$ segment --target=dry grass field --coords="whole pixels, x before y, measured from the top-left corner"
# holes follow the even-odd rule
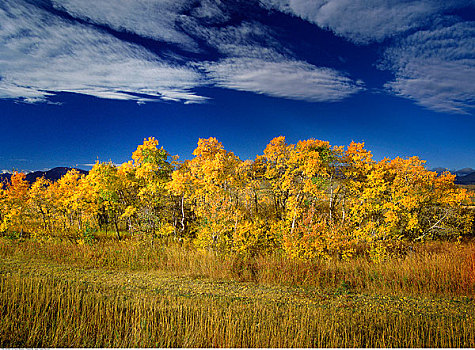
[[[0,242],[0,345],[4,347],[334,347],[475,347],[475,244],[427,243],[415,246],[412,253],[378,262],[371,262],[363,258],[346,261],[296,262],[276,256],[263,256],[247,259],[233,255],[219,256],[212,252],[193,249],[185,246],[148,241],[119,242],[105,239],[90,246],[52,240],[15,240],[3,238]]]

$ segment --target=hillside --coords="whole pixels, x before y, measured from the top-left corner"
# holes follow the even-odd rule
[[[43,177],[53,182],[59,180],[63,176],[70,170],[75,169],[82,174],[86,174],[89,172],[84,170],[76,168],[62,167],[56,167],[46,171],[37,171],[26,174],[26,180],[31,183],[35,182],[37,178]],[[10,173],[0,174],[0,183],[10,179],[11,175]]]
[[[475,172],[470,173],[470,174],[462,176],[457,176],[456,180],[455,181],[456,184],[467,185],[475,185]]]

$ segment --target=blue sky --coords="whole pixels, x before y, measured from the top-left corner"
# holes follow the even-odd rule
[[[128,160],[138,144],[152,135],[172,154],[178,154],[183,159],[190,158],[199,138],[215,137],[242,159],[254,158],[274,136],[285,135],[290,142],[311,138],[326,140],[335,145],[346,145],[353,141],[364,142],[377,158],[416,155],[427,161],[427,167],[475,168],[475,1],[383,0],[122,0],[108,1],[86,0],[1,0],[0,9],[0,170],[40,170],[60,166],[78,166],[85,169],[96,160],[120,163]]]

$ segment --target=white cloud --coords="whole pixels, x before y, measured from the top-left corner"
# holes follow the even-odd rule
[[[278,97],[315,102],[330,101],[338,101],[364,89],[363,84],[352,80],[335,70],[327,68],[320,68],[301,61],[285,60],[274,62],[253,58],[229,58],[216,63],[212,62],[205,63],[201,65],[209,77],[217,86],[244,91],[248,91]]]
[[[223,2],[219,0],[202,0],[197,7],[193,9],[191,13],[193,17],[200,18],[201,20],[205,20],[210,23],[221,23],[225,21],[230,19],[229,15],[222,10]]]
[[[231,25],[223,27],[215,26],[205,27],[200,25],[195,18],[189,17],[182,21],[183,28],[188,32],[192,32],[198,38],[206,42],[206,44],[218,50],[222,55],[230,57],[247,57],[260,58],[270,60],[280,59],[284,56],[276,51],[283,51],[281,44],[274,38],[272,30],[269,27],[258,22],[243,22],[238,25]],[[290,55],[290,52],[285,52]]]
[[[411,29],[417,28],[432,21],[435,16],[447,9],[474,4],[474,0],[453,0],[449,1],[429,0],[260,0],[264,6],[293,14],[318,25],[323,28],[327,28],[339,35],[358,43],[368,43],[374,41],[378,42]]]
[[[23,98],[27,103],[45,99],[54,92],[75,92],[105,98],[147,101],[156,98],[175,101],[200,102],[206,99],[195,94],[190,90],[202,83],[200,73],[191,67],[175,65],[162,60],[140,46],[123,42],[104,32],[87,26],[66,21],[27,3],[7,0],[0,7],[0,98]],[[140,98],[135,94],[146,95]]]
[[[225,58],[217,62],[211,62],[197,63],[196,66],[201,68],[205,73],[211,84],[220,87],[257,93],[277,97],[316,102],[326,102],[340,100],[364,89],[362,82],[357,83],[336,70],[318,67],[292,58],[292,53],[283,48],[277,40],[271,28],[258,22],[243,22],[238,25],[222,27],[202,27],[192,18],[188,18],[183,24],[186,30],[194,33],[198,37],[209,45],[217,49]]]
[[[126,31],[137,34],[141,36],[181,45],[189,49],[196,49],[196,45],[193,40],[178,29],[175,24],[176,20],[180,17],[180,13],[192,2],[189,0],[120,0],[108,1],[86,0],[53,0],[53,4],[56,8],[64,10],[74,17],[86,20],[93,23],[107,26],[115,30],[122,31]]]
[[[402,40],[396,45],[385,52],[385,59],[382,68],[390,69],[395,72],[395,79],[386,84],[386,88],[400,96],[412,99],[418,104],[433,110],[445,112],[460,113],[467,113],[474,108],[475,94],[475,22],[461,22],[448,26],[441,26],[435,29],[420,31],[413,34]]]
[[[254,92],[277,97],[319,102],[340,100],[364,89],[362,84],[333,69],[317,67],[293,58],[291,53],[284,49],[273,34],[270,28],[259,22],[242,22],[233,26],[208,26],[203,24],[228,20],[223,1],[201,1],[200,6],[189,5],[190,0],[181,0],[177,2],[170,0],[157,1],[147,0],[110,2],[82,0],[54,0],[55,6],[92,24],[83,24],[79,21],[70,21],[38,7],[26,1],[4,0],[0,7],[0,98],[20,99],[29,103],[47,100],[57,92],[70,92],[117,100],[134,100],[140,103],[159,99],[169,101],[181,101],[185,103],[200,103],[207,99],[192,92],[195,87],[207,85]],[[183,33],[189,33],[216,49],[223,58],[217,62],[188,63],[180,64],[171,62],[184,61],[183,57],[173,58],[173,52],[168,53],[168,61],[138,45],[122,41],[94,24],[99,24],[191,48],[199,46],[190,37]],[[191,11],[189,16],[179,14],[185,6],[190,6]],[[183,32],[177,29],[176,22],[180,23]]]

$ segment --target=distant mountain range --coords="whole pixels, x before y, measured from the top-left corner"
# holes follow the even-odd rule
[[[26,174],[26,180],[31,183],[34,183],[38,178],[43,177],[46,179],[53,181],[57,181],[69,171],[75,168],[79,173],[84,174],[88,174],[88,171],[76,168],[62,167],[56,167],[46,171],[37,171]],[[4,173],[0,175],[0,182],[5,182],[6,180],[10,180],[12,173]]]
[[[456,184],[467,185],[475,185],[475,171],[471,173],[463,176],[457,176],[456,180],[455,181]]]
[[[471,168],[465,168],[457,170],[451,170],[446,168],[438,167],[429,170],[434,171],[440,174],[446,171],[448,171],[458,176],[458,177],[462,177],[470,174],[475,172],[475,169]]]
[[[446,171],[449,171],[457,176],[455,182],[456,184],[467,185],[475,185],[475,169],[471,168],[465,168],[458,170],[450,170],[446,168],[442,168],[441,167],[437,168],[431,169],[431,171],[434,171],[440,174]]]
[[[75,169],[82,174],[88,174],[88,171],[76,168],[62,167],[58,167],[45,171],[37,171],[26,174],[26,180],[31,183],[35,182],[37,178],[44,177],[49,180],[53,181],[57,181],[63,176],[70,170]],[[469,168],[464,168],[459,170],[451,171],[445,168],[435,168],[430,171],[434,171],[440,174],[445,171],[449,171],[457,176],[455,182],[456,184],[467,185],[475,185],[475,169]],[[0,182],[4,182],[10,179],[11,175],[10,173],[4,173],[0,175]]]

